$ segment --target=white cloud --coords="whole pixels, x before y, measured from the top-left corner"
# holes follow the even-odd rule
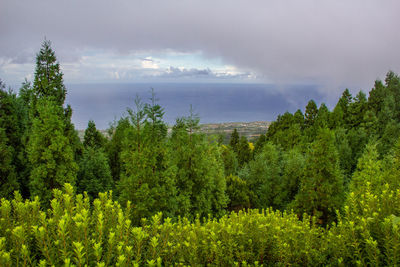
[[[142,60],[141,64],[142,68],[147,69],[159,69],[159,67],[157,63],[150,57],[146,57],[146,58]]]

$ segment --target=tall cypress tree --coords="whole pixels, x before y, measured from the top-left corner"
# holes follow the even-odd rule
[[[317,139],[312,143],[310,151],[306,155],[306,167],[301,178],[300,186],[300,190],[296,197],[294,204],[299,214],[305,212],[318,218],[321,224],[331,223],[335,218],[336,212],[340,207],[343,200],[343,178],[339,167],[338,156],[335,147],[335,142],[333,133],[327,129],[322,129],[317,136]]]
[[[237,150],[237,155],[238,163],[240,167],[247,163],[248,163],[251,158],[251,152],[247,138],[244,136],[243,135],[240,139]]]
[[[109,162],[112,176],[114,181],[114,184],[120,180],[120,175],[123,169],[123,165],[121,159],[121,153],[123,149],[126,136],[126,133],[131,126],[127,117],[122,118],[112,126],[108,129],[108,133],[111,138],[109,142],[107,142],[106,149],[106,153],[108,157]]]
[[[1,179],[0,186],[0,193],[1,197],[7,197],[12,195],[13,191],[19,189],[19,185],[17,181],[17,177],[16,168],[20,167],[18,156],[18,152],[22,149],[21,142],[21,133],[20,120],[17,109],[17,99],[11,90],[5,92],[5,86],[0,79],[0,175]]]
[[[271,207],[277,208],[276,198],[279,193],[279,185],[281,181],[281,161],[282,163],[281,152],[277,146],[269,142],[264,145],[261,152],[254,157],[256,158],[248,163],[249,171],[248,177],[244,179],[247,183],[250,189],[254,193],[251,197],[251,203],[253,208],[259,208],[259,209]]]
[[[64,134],[66,125],[63,119],[63,109],[53,101],[45,98],[37,100],[37,116],[33,119],[30,139],[27,147],[29,160],[31,165],[30,186],[32,196],[36,195],[40,196],[43,204],[48,207],[51,196],[51,189],[58,188],[62,187],[64,183],[69,183],[74,184],[76,179],[76,175],[78,168],[77,164],[75,163],[73,150],[69,140]]]
[[[61,72],[60,65],[51,46],[51,42],[45,39],[39,52],[36,56],[36,63],[35,76],[32,88],[32,99],[30,117],[32,118],[37,116],[37,102],[39,99],[46,98],[54,102],[61,107],[63,107],[66,97],[67,91],[63,82],[63,73]],[[62,116],[66,126],[64,130],[64,135],[70,140],[74,154],[75,159],[77,159],[78,154],[81,154],[82,150],[81,144],[77,133],[71,121],[72,113],[72,108],[67,104]]]
[[[163,113],[163,109],[155,103],[155,97],[153,93],[152,97],[153,101],[148,105],[143,105],[138,97],[135,101],[136,107],[136,111],[129,111],[132,125],[125,130],[126,135],[121,156],[123,167],[121,174],[121,179],[118,186],[120,202],[124,204],[130,200],[133,206],[133,218],[134,223],[138,224],[141,218],[148,218],[161,210],[168,217],[174,216],[177,208],[175,196],[176,195],[175,182],[175,169],[170,167],[166,159],[167,148],[166,145],[166,138],[167,128],[165,124],[162,120]]]
[[[104,136],[97,130],[94,121],[90,120],[88,123],[88,126],[86,130],[85,129],[83,145],[87,148],[87,147],[91,147],[97,149],[103,148],[105,146],[106,140]]]
[[[208,143],[203,134],[197,133],[193,131],[198,127],[199,118],[191,112],[190,116],[178,119],[176,124],[173,129],[171,140],[171,148],[170,159],[173,165],[177,166],[176,184],[178,192],[179,215],[191,217],[196,215],[205,216],[211,214],[219,216],[224,213],[224,209],[228,203],[228,199],[225,192],[226,188],[226,183],[222,161],[218,145]]]
[[[305,109],[305,113],[304,118],[305,116],[305,120],[304,122],[306,127],[308,128],[314,125],[318,112],[318,108],[314,100],[310,100],[307,105]]]
[[[229,144],[233,150],[233,151],[237,153],[238,149],[239,141],[239,135],[237,129],[235,128],[232,133],[231,136]]]
[[[66,95],[66,89],[63,83],[63,75],[60,69],[60,65],[57,61],[55,54],[51,47],[51,42],[45,39],[39,52],[36,56],[36,65],[35,76],[33,86],[33,92],[36,99],[44,97],[49,97],[59,105],[62,106],[64,103]]]
[[[98,193],[107,191],[112,189],[112,181],[111,173],[107,158],[105,154],[102,150],[98,149],[89,146],[84,149],[82,158],[79,164],[78,180],[77,185],[79,194],[86,191],[92,199],[97,197]]]
[[[8,145],[8,139],[3,128],[0,127],[0,178],[1,176],[0,183],[0,198],[11,198],[14,191],[19,189],[19,183],[18,185],[15,169],[12,163],[14,151],[12,147]]]
[[[68,182],[74,184],[76,179],[76,175],[78,168],[76,162],[76,153],[81,144],[73,125],[71,122],[72,111],[71,106],[63,107],[66,95],[66,89],[63,83],[63,75],[61,71],[54,52],[51,47],[51,42],[45,39],[39,52],[36,57],[36,64],[35,77],[30,95],[30,111],[29,113],[31,126],[27,134],[28,139],[27,144],[28,157],[31,169],[30,178],[30,185],[31,195],[39,195],[45,204],[50,199],[51,193],[51,189],[63,186],[63,183]]]

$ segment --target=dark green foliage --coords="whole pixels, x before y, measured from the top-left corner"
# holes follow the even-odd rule
[[[126,136],[121,155],[121,161],[124,167],[118,187],[119,197],[121,203],[126,204],[129,200],[133,206],[133,220],[135,224],[139,223],[141,218],[148,218],[160,211],[164,212],[166,216],[174,217],[177,209],[175,180],[176,172],[175,166],[170,165],[167,157],[166,126],[162,120],[163,110],[159,105],[155,103],[155,97],[153,93],[151,105],[143,105],[139,98],[135,99],[136,111],[129,110],[132,125],[124,131]]]
[[[119,181],[121,172],[123,168],[121,161],[121,153],[123,149],[123,144],[126,137],[126,131],[131,127],[128,118],[121,118],[116,124],[115,126],[111,126],[107,133],[112,137],[106,146],[106,154],[107,154],[114,183]]]
[[[149,104],[145,104],[143,111],[146,117],[146,122],[144,125],[144,130],[148,133],[148,137],[151,141],[156,143],[161,141],[165,139],[167,132],[167,126],[163,121],[164,109],[160,105],[156,103],[157,99],[153,88],[151,92],[152,95],[150,99],[151,103]]]
[[[176,184],[178,192],[177,196],[179,209],[179,215],[191,217],[192,218],[197,215],[204,216],[211,214],[218,216],[222,215],[227,204],[228,199],[225,193],[226,187],[226,183],[218,144],[208,142],[203,134],[199,134],[194,132],[197,127],[199,119],[191,112],[190,116],[179,119],[173,129],[171,140],[171,163],[177,167]]]
[[[239,166],[243,166],[244,164],[248,163],[252,156],[252,152],[251,152],[247,138],[244,136],[242,136],[237,147],[237,154],[238,164]]]
[[[225,176],[231,175],[235,175],[237,173],[238,169],[238,162],[236,154],[232,149],[230,146],[228,146],[222,145],[221,150],[221,155],[224,165],[225,172]]]
[[[37,117],[33,118],[31,134],[27,147],[28,157],[31,167],[30,182],[31,196],[39,196],[42,202],[47,206],[51,197],[51,190],[54,188],[60,188],[64,183],[68,182],[74,184],[76,179],[76,175],[78,168],[77,164],[75,163],[73,151],[69,140],[64,135],[66,125],[63,119],[63,109],[53,101],[45,98],[37,100]]]
[[[305,109],[305,113],[304,118],[305,116],[304,124],[305,122],[305,127],[309,128],[309,127],[313,126],[318,113],[318,109],[316,104],[314,100],[310,100],[307,105]]]
[[[315,119],[315,129],[324,128],[328,128],[330,113],[327,107],[323,102],[318,110],[318,111],[317,115]]]
[[[261,134],[257,140],[255,144],[254,155],[258,154],[262,149],[262,148],[267,141],[266,135],[265,134]]]
[[[376,146],[373,142],[367,145],[363,154],[358,161],[357,168],[353,175],[349,188],[351,192],[358,196],[366,192],[367,187],[371,188],[376,194],[382,191],[384,184],[383,172],[382,167],[382,162],[378,159],[379,155]]]
[[[336,144],[335,144],[339,159],[339,165],[344,175],[344,181],[346,185],[349,181],[353,172],[357,160],[356,155],[353,155],[352,147],[349,142],[348,137],[344,128],[337,128],[335,131],[335,136]]]
[[[65,100],[66,94],[66,89],[63,83],[63,75],[60,70],[60,66],[57,60],[54,52],[51,47],[51,43],[49,40],[45,40],[42,45],[41,49],[36,56],[36,62],[35,77],[33,85],[33,94],[36,99],[44,97],[50,98],[54,101],[59,105],[63,105]]]
[[[101,132],[97,130],[94,121],[90,120],[88,123],[88,126],[86,130],[85,129],[84,140],[83,145],[87,148],[89,147],[97,149],[103,148],[105,145],[107,140],[106,139],[102,134]]]
[[[351,128],[355,128],[360,126],[363,123],[366,111],[367,111],[367,101],[366,96],[361,90],[354,99],[354,103],[353,101],[348,107],[347,122],[347,127]]]
[[[0,126],[4,131],[4,136],[3,145],[8,146],[8,150],[11,154],[7,153],[8,156],[3,155],[6,158],[10,157],[10,164],[14,170],[14,174],[19,182],[11,184],[9,188],[19,188],[25,197],[29,196],[26,185],[27,185],[27,164],[25,154],[25,149],[24,136],[27,125],[27,108],[20,97],[19,99],[11,90],[5,91],[5,85],[4,86],[0,79]]]
[[[352,102],[353,98],[349,90],[346,88],[341,97],[338,101],[337,106],[340,106],[341,111],[342,110],[344,118],[344,120],[347,120],[349,113],[349,107]]]
[[[0,79],[0,179],[0,193],[1,197],[8,197],[12,196],[14,190],[19,190],[19,185],[17,181],[17,176],[15,168],[15,164],[18,159],[16,149],[20,149],[20,131],[18,123],[18,119],[16,109],[15,95],[13,95],[11,91],[7,92],[5,90],[5,86]]]
[[[301,110],[299,108],[293,115],[293,119],[294,123],[302,125],[304,124],[304,116]]]
[[[282,174],[280,180],[278,183],[277,195],[275,199],[275,205],[282,210],[284,210],[288,204],[292,202],[295,198],[299,190],[301,178],[305,168],[306,168],[304,155],[297,149],[293,149],[283,154],[282,159]]]
[[[246,181],[234,175],[230,175],[226,177],[226,193],[229,198],[229,203],[227,206],[228,210],[233,211],[238,211],[246,208],[250,208],[250,191]]]
[[[279,145],[285,149],[290,149],[294,147],[300,143],[302,139],[304,124],[304,118],[301,111],[297,111],[295,115],[293,115],[288,112],[285,113],[281,116],[279,115],[276,121],[271,124],[266,135],[268,140],[273,142],[275,144]]]
[[[235,128],[232,133],[231,136],[229,144],[233,150],[233,151],[237,153],[239,144],[239,135],[237,129]]]
[[[294,205],[297,211],[300,215],[305,212],[319,219],[321,224],[326,224],[331,222],[335,219],[336,210],[339,209],[343,200],[343,178],[339,168],[338,156],[335,146],[335,139],[333,133],[327,129],[322,129],[317,136],[310,149],[306,156],[306,167],[301,178],[300,186],[300,190],[295,200]]]
[[[400,184],[399,180],[400,174],[400,137],[394,145],[390,152],[384,159],[382,163],[382,169],[384,169],[384,183],[388,184],[392,190],[396,190],[400,188]]]
[[[259,154],[256,155],[254,160],[249,162],[248,167],[248,172],[247,177],[244,178],[253,194],[251,196],[251,208],[265,208],[272,207],[276,208],[282,203],[277,203],[277,197],[279,193],[279,188],[281,180],[282,171],[281,160],[281,152],[278,147],[271,143],[267,143]]]
[[[102,151],[89,146],[84,150],[83,156],[79,164],[79,171],[77,177],[77,188],[79,193],[87,192],[91,199],[97,197],[99,192],[105,192],[112,189],[113,179],[112,181],[111,173],[106,156]]]
[[[64,109],[64,118],[66,127],[65,128],[64,134],[68,139],[71,145],[72,150],[73,150],[75,161],[79,161],[80,156],[81,157],[84,148],[78,135],[78,133],[75,129],[74,125],[71,121],[72,115],[72,109],[69,104],[68,106],[67,104],[67,108]]]
[[[3,128],[0,127],[0,175],[1,179],[0,180],[0,198],[7,198],[11,197],[14,191],[19,189],[19,183],[18,185],[15,169],[12,163],[14,151],[12,147],[8,145],[8,139]]]
[[[379,138],[378,150],[380,154],[381,155],[385,155],[389,153],[396,142],[400,136],[400,123],[394,120],[390,120],[386,125],[384,129],[380,139]]]
[[[337,104],[331,113],[329,119],[329,128],[332,129],[338,128],[342,128],[345,126],[344,113],[341,106]]]

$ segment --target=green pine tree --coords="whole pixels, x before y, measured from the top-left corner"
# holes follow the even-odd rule
[[[246,181],[234,175],[230,175],[226,177],[226,193],[229,197],[228,210],[233,211],[238,211],[246,208],[250,208],[250,192],[247,184]]]
[[[279,194],[279,186],[281,182],[282,168],[281,161],[282,163],[281,153],[280,149],[275,145],[271,143],[266,143],[261,153],[257,154],[254,160],[249,162],[248,167],[249,171],[246,177],[242,177],[247,183],[250,189],[253,193],[251,196],[251,204],[252,208],[267,208],[271,207],[277,208],[280,203],[276,203],[277,197]]]
[[[68,139],[64,134],[66,125],[63,119],[63,109],[52,100],[48,100],[45,98],[37,100],[37,116],[33,119],[30,139],[27,147],[28,157],[31,167],[30,182],[31,196],[39,196],[43,204],[48,207],[51,196],[51,190],[54,188],[61,188],[66,183],[75,184],[78,167],[75,161],[72,147]]]
[[[88,122],[88,126],[84,134],[84,140],[83,144],[86,148],[90,147],[98,149],[103,148],[105,145],[107,140],[106,139],[102,134],[101,132],[97,130],[94,121],[91,120]]]
[[[226,193],[226,183],[222,161],[218,144],[208,142],[203,134],[193,131],[198,128],[199,117],[191,112],[190,116],[178,119],[176,125],[174,126],[171,138],[171,148],[170,159],[177,168],[176,184],[178,191],[178,195],[179,215],[186,216],[192,218],[197,215],[202,216],[206,216],[210,214],[218,216],[222,215],[227,204],[228,200]]]
[[[129,122],[129,118],[125,117],[119,120],[112,125],[108,130],[108,135],[111,137],[109,142],[106,145],[105,149],[107,154],[114,183],[117,183],[120,179],[121,172],[123,172],[123,165],[121,159],[121,154],[123,149],[126,136],[128,130],[131,126]]]
[[[97,197],[99,192],[105,192],[112,189],[112,185],[113,181],[111,175],[110,167],[109,167],[107,158],[103,151],[90,146],[88,146],[84,151],[82,159],[79,165],[78,179],[77,184],[78,192],[81,193],[85,191],[93,199]]]
[[[304,114],[305,119],[304,122],[306,127],[308,127],[308,128],[314,125],[318,112],[318,108],[314,100],[310,100],[307,105],[305,109],[305,116]]]
[[[12,197],[14,191],[19,189],[19,185],[17,181],[17,177],[16,175],[15,168],[12,163],[14,151],[12,147],[8,145],[8,139],[3,128],[0,127],[0,178],[1,176],[0,183],[0,198],[6,198],[8,199]]]
[[[293,204],[300,215],[305,212],[317,218],[321,224],[327,224],[333,221],[336,217],[336,210],[340,208],[343,201],[343,178],[340,171],[337,152],[335,146],[334,134],[328,129],[322,129],[317,136],[317,139],[312,144],[311,148],[306,157],[305,169],[301,178],[300,189]]]
[[[63,83],[63,75],[60,69],[60,66],[56,58],[55,53],[51,47],[51,42],[45,39],[39,52],[36,56],[36,65],[35,76],[33,86],[33,94],[36,99],[44,97],[49,97],[59,105],[62,106],[64,103],[66,95],[66,89]]]
[[[237,129],[235,128],[232,133],[231,135],[229,144],[233,150],[234,151],[237,153],[238,149],[239,141],[239,135]]]
[[[367,145],[363,154],[358,161],[357,167],[350,184],[349,189],[350,192],[354,192],[358,196],[366,192],[367,187],[372,189],[374,193],[381,193],[383,188],[384,183],[383,170],[383,165],[379,157],[376,144],[375,143],[371,143]],[[369,183],[369,185],[366,184]]]
[[[138,224],[141,218],[148,218],[161,211],[168,217],[174,217],[177,209],[176,200],[175,173],[176,169],[172,166],[168,166],[167,154],[166,131],[167,127],[162,120],[163,110],[159,105],[155,103],[155,97],[153,93],[152,98],[152,104],[148,105],[143,105],[138,97],[135,101],[136,111],[129,110],[132,125],[125,130],[126,137],[124,143],[121,158],[123,165],[123,170],[118,188],[120,202],[124,204],[129,200],[133,206],[133,221]]]
[[[237,157],[239,166],[241,167],[245,164],[248,163],[252,156],[252,152],[251,152],[247,138],[244,136],[243,135],[240,139],[237,150]]]

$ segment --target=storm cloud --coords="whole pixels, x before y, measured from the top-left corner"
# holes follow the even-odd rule
[[[327,94],[331,91],[336,92],[344,87],[369,90],[376,78],[383,78],[388,69],[400,73],[400,36],[397,29],[400,24],[400,2],[396,0],[373,1],[369,0],[339,1],[319,1],[315,0],[295,1],[267,1],[263,0],[245,1],[177,0],[159,1],[149,0],[143,1],[107,0],[65,1],[43,0],[39,1],[23,0],[7,0],[1,2],[0,15],[0,58],[9,59],[16,63],[30,61],[34,51],[38,51],[45,36],[52,41],[60,61],[73,63],[79,61],[84,50],[111,51],[116,54],[122,56],[143,51],[159,53],[163,51],[173,51],[185,53],[200,51],[205,58],[218,58],[224,63],[256,74],[259,80],[270,83],[307,83],[320,84]],[[191,71],[174,70],[177,75],[189,75]]]

